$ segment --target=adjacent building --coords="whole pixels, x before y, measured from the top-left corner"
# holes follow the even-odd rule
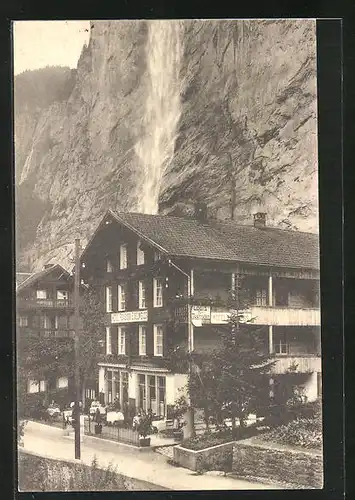
[[[314,400],[321,395],[321,358],[319,284],[319,248],[317,235],[268,227],[265,214],[255,214],[249,226],[208,218],[206,207],[201,204],[196,206],[195,216],[189,218],[131,213],[107,213],[83,252],[81,259],[81,278],[98,291],[106,315],[105,348],[99,367],[98,391],[103,402],[108,403],[117,398],[124,403],[147,410],[151,408],[156,415],[166,416],[169,405],[173,405],[187,381],[187,374],[170,372],[162,361],[171,348],[181,344],[198,352],[209,350],[220,341],[220,332],[226,327],[230,311],[228,301],[236,286],[241,285],[248,290],[249,302],[244,316],[253,320],[250,328],[257,326],[263,329],[266,349],[277,360],[269,381],[270,395],[276,399],[285,398],[291,389],[290,383],[303,387],[308,400]]]
[[[23,338],[29,342],[33,339],[42,338],[44,347],[48,345],[50,353],[50,342],[54,339],[64,343],[72,344],[73,332],[73,319],[74,309],[72,301],[73,287],[73,280],[69,273],[59,265],[47,265],[42,271],[35,273],[16,273],[16,280],[17,337],[19,347]],[[68,376],[68,370],[59,373],[54,370],[41,378],[28,378],[27,383],[27,394],[42,394],[45,401],[55,400],[59,403],[70,401],[73,396],[73,378]],[[21,358],[21,346],[18,354],[20,363],[26,363],[25,359]],[[41,372],[40,365],[34,368]],[[39,360],[42,353],[38,353]]]

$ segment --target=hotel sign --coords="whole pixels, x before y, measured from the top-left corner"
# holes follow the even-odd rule
[[[148,310],[139,310],[135,311],[125,311],[111,314],[111,323],[114,324],[129,323],[140,322],[144,322],[148,321]]]
[[[231,313],[232,314],[236,314],[236,310],[216,309],[211,311],[211,324],[227,324],[230,320]],[[249,321],[252,319],[251,312],[249,311],[239,311],[239,322],[242,323]]]
[[[191,317],[192,323],[196,326],[200,326],[204,323],[210,323],[211,319],[211,310],[210,306],[192,306],[191,311]]]

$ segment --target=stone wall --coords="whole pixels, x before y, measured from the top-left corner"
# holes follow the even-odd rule
[[[196,451],[185,448],[181,446],[174,446],[174,460],[180,464],[181,466],[195,471],[202,470],[230,470],[232,465],[233,451],[233,441],[201,450]]]
[[[261,480],[266,479],[272,481],[297,485],[302,488],[321,489],[323,486],[323,460],[321,452],[306,451],[302,451],[281,446],[270,446],[254,443],[249,440],[235,442],[233,450],[233,472],[240,477],[253,477]]]

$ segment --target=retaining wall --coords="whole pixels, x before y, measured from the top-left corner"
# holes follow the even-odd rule
[[[231,470],[233,457],[233,442],[229,442],[201,450],[197,450],[197,451],[185,448],[181,445],[176,446],[173,448],[174,452],[174,460],[183,467],[194,471],[203,470]]]
[[[287,447],[277,446],[269,446],[266,444],[246,440],[234,442],[233,453],[233,472],[239,477],[266,479],[272,481],[297,485],[303,488],[321,489],[323,486],[323,459],[321,451],[304,451]]]

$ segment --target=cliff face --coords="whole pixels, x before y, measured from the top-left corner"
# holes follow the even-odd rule
[[[46,262],[55,261],[70,268],[74,238],[79,237],[84,245],[107,209],[153,211],[187,213],[198,197],[205,200],[218,217],[233,217],[240,222],[249,222],[254,209],[267,212],[269,224],[306,230],[317,230],[317,164],[315,22],[280,21],[246,22],[185,21],[172,29],[161,23],[157,26],[145,21],[103,22],[92,22],[90,42],[81,55],[70,97],[51,104],[34,115],[33,111],[16,105],[22,90],[15,90],[16,160],[18,195],[18,261],[23,268],[40,269]],[[30,223],[26,200],[36,208]],[[34,226],[32,231],[19,231],[29,224]]]

